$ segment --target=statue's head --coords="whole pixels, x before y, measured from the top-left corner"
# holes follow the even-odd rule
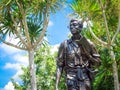
[[[81,21],[77,19],[72,19],[70,22],[70,30],[72,34],[76,34],[81,32],[83,27],[83,25],[82,21]]]

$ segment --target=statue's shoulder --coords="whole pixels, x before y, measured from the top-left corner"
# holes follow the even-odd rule
[[[83,36],[81,39],[79,44],[83,46],[86,50],[86,51],[90,53],[91,52],[93,47],[95,47],[94,43],[90,40],[86,38]]]
[[[65,44],[67,44],[68,40],[67,39],[65,40],[62,42],[61,41],[60,47],[63,47],[61,48],[65,47]]]
[[[80,40],[79,44],[87,47],[88,46],[94,45],[92,41],[91,40],[86,38],[87,37],[82,36],[80,39]]]
[[[95,44],[89,39],[87,39],[88,43],[92,46],[95,47]]]
[[[68,45],[69,44],[73,41],[70,39],[65,39],[60,45],[60,47],[67,47]]]

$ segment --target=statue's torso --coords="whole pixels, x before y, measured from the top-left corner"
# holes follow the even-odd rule
[[[84,49],[82,46],[78,46],[76,42],[71,40],[71,39],[67,42],[66,53],[66,61],[65,62],[67,67],[74,68],[78,66],[80,66],[84,67],[88,65],[88,61],[85,54]]]

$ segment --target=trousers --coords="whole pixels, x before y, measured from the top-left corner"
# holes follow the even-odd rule
[[[67,90],[91,90],[91,82],[85,69],[78,68],[76,69],[71,69],[67,70],[66,75],[66,80]]]

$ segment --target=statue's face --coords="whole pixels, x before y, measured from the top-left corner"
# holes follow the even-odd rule
[[[80,21],[76,20],[71,20],[70,25],[70,30],[72,34],[74,34],[79,33],[82,29],[82,24],[80,24]]]

